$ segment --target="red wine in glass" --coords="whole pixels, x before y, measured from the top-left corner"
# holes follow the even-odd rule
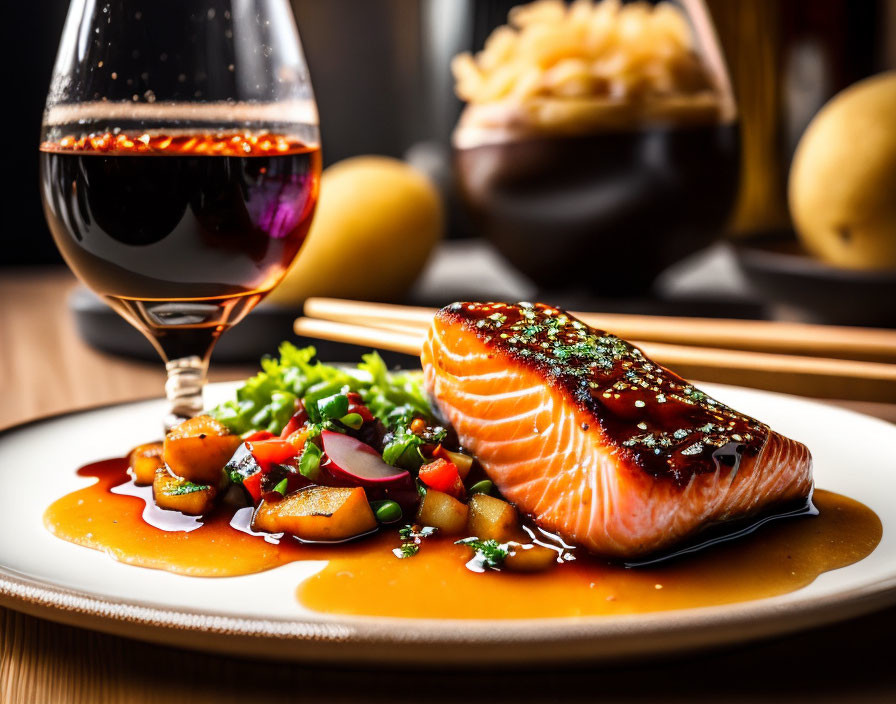
[[[285,272],[297,254],[307,233],[316,202],[320,159],[319,149],[282,135],[214,135],[189,133],[180,135],[111,136],[62,140],[41,145],[41,184],[48,221],[57,244],[70,267],[110,304],[141,329],[146,329],[166,358],[177,359],[190,353],[195,342],[236,323]]]
[[[285,275],[307,236],[317,198],[321,165],[316,110],[294,23],[286,0],[193,1],[162,9],[157,3],[124,0],[97,5],[71,4],[46,109],[40,153],[42,200],[52,236],[72,271],[151,341],[168,367],[169,426],[202,410],[201,392],[212,346],[223,332],[240,321]],[[87,52],[71,45],[87,36]],[[148,83],[156,87],[133,94]]]

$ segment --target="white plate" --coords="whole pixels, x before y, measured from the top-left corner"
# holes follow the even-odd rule
[[[132,403],[66,415],[10,429],[0,436],[0,550],[0,604],[57,621],[146,640],[213,651],[308,660],[387,662],[512,662],[615,658],[750,640],[844,619],[896,602],[896,430],[896,426],[855,413],[793,397],[733,387],[701,385],[717,398],[770,424],[775,430],[806,443],[814,453],[816,485],[860,500],[876,512],[883,522],[883,539],[871,555],[856,564],[824,574],[807,587],[782,596],[725,606],[625,616],[503,621],[422,620],[320,615],[302,608],[294,596],[296,583],[320,569],[323,563],[292,563],[264,573],[221,579],[192,578],[118,563],[104,554],[56,539],[43,528],[42,514],[51,501],[92,481],[75,475],[74,469],[94,460],[124,455],[131,447],[158,435],[164,404],[159,400]],[[233,384],[209,386],[206,401],[213,403],[232,396]],[[246,594],[264,594],[266,598],[246,599]]]

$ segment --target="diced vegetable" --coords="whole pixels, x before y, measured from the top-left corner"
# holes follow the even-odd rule
[[[426,461],[420,453],[420,448],[426,443],[421,437],[409,432],[400,431],[393,434],[390,439],[385,445],[382,456],[388,464],[411,470],[416,470]]]
[[[309,486],[311,482],[295,469],[294,465],[274,465],[270,471],[263,474],[260,484],[262,492],[262,499],[266,492],[278,492],[281,496],[285,496],[293,492]],[[278,488],[284,480],[287,486]]]
[[[322,456],[322,452],[318,446],[310,441],[306,441],[299,463],[299,472],[305,477],[311,481],[316,481],[320,474],[320,465]]]
[[[465,490],[456,466],[452,462],[439,458],[432,462],[424,465],[420,468],[418,476],[427,487],[449,494],[457,498],[464,496]]]
[[[135,484],[142,486],[153,484],[156,470],[164,465],[163,454],[163,443],[158,442],[139,445],[129,454],[129,467],[134,479]]]
[[[370,422],[376,419],[375,417],[364,403],[363,399],[359,393],[353,392],[349,392],[347,395],[349,402],[348,414],[359,414],[362,418],[363,422]]]
[[[363,417],[357,413],[348,413],[339,419],[339,423],[355,430],[360,429],[364,422]]]
[[[363,488],[342,488],[318,486],[310,486],[272,503],[264,499],[253,516],[253,529],[272,533],[285,532],[303,540],[316,541],[341,541],[364,534],[376,528],[377,523]]]
[[[201,515],[207,513],[212,509],[216,491],[213,486],[194,483],[171,475],[166,468],[162,467],[155,472],[153,484],[153,498],[159,508],[177,511],[189,515]]]
[[[163,456],[166,463],[175,475],[193,482],[217,485],[221,478],[223,468],[242,442],[240,436],[231,434],[225,426],[209,416],[203,415],[185,421],[174,428],[165,436]]]
[[[471,494],[490,494],[494,487],[493,482],[487,479],[478,482],[474,484],[468,489]]]
[[[426,492],[420,504],[416,520],[420,524],[437,528],[442,532],[449,535],[456,535],[466,532],[468,514],[469,510],[467,505],[446,493],[434,489]]]
[[[284,439],[289,443],[299,452],[303,451],[309,435],[309,432],[307,428],[300,428],[289,435]]]
[[[386,437],[383,452],[383,459],[389,464],[415,471],[428,460],[422,451],[426,446],[439,444],[448,432],[440,426],[429,426],[419,418],[414,408],[410,406],[401,406],[394,409],[385,419],[385,424],[391,431]]]
[[[433,454],[434,457],[444,459],[454,464],[462,480],[466,480],[473,463],[473,457],[463,453],[446,450],[442,445],[439,445]]]
[[[371,506],[378,522],[383,523],[394,523],[401,519],[403,514],[401,507],[397,502],[390,500],[384,500],[382,501],[372,501]]]
[[[245,478],[242,482],[243,487],[249,495],[253,505],[258,505],[261,500],[262,493],[262,485],[263,473],[260,471]]]
[[[520,572],[534,572],[546,570],[557,564],[558,560],[558,552],[547,547],[532,543],[526,544],[514,545],[511,552],[504,560],[504,566],[509,570]]]
[[[320,417],[325,420],[329,419],[331,420],[340,418],[348,413],[349,405],[349,401],[347,395],[343,394],[337,394],[317,400],[317,406]]]
[[[260,501],[262,492],[261,481],[263,474],[262,468],[249,450],[248,443],[243,443],[236,451],[225,467],[225,471],[231,482],[243,486],[255,506]]]
[[[273,439],[257,442],[251,442],[247,443],[249,450],[259,464],[263,471],[268,470],[271,466],[288,462],[298,456],[299,450],[291,443],[287,441],[278,439]]]
[[[293,433],[303,427],[309,419],[309,417],[307,412],[302,404],[300,404],[299,408],[290,419],[281,432],[281,437],[285,439]]]
[[[244,442],[255,442],[268,440],[276,437],[278,437],[277,436],[266,430],[250,432],[242,436]]]
[[[258,504],[266,491],[275,491],[278,484],[285,479],[288,483],[287,490],[279,493],[285,494],[308,485],[308,479],[297,470],[293,461],[301,451],[289,442],[277,438],[254,443],[247,442],[240,446],[225,467],[225,472],[232,483],[242,485],[254,505]]]
[[[321,434],[323,449],[330,461],[326,466],[330,472],[360,485],[371,485],[385,483],[407,482],[409,476],[407,471],[386,464],[379,453],[375,449],[353,437],[332,431],[324,430]]]
[[[469,502],[468,533],[483,540],[495,540],[501,543],[517,540],[522,536],[517,510],[510,504],[500,499],[484,494],[474,494]]]

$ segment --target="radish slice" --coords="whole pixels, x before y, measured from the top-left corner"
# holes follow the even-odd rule
[[[325,467],[333,474],[362,485],[391,483],[403,481],[409,478],[409,473],[405,470],[388,465],[374,448],[350,436],[336,432],[324,430],[321,434],[324,452],[329,460]]]

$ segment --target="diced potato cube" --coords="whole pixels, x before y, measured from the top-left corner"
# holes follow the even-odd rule
[[[504,565],[508,570],[520,572],[534,572],[546,570],[557,564],[558,552],[542,545],[531,543],[514,546],[512,554],[505,558]]]
[[[284,532],[304,540],[315,541],[341,541],[369,532],[377,528],[377,522],[363,488],[340,488],[313,485],[295,492],[278,501],[263,500],[256,510],[253,519],[253,530],[275,533]]]
[[[223,425],[209,416],[203,415],[185,421],[172,429],[167,435],[164,441],[164,461],[175,475],[193,482],[215,485],[219,484],[224,466],[242,442],[240,436],[231,434]]]
[[[501,543],[520,539],[522,534],[517,511],[509,502],[484,494],[475,494],[469,501],[468,533],[483,540],[494,539]]]
[[[453,463],[457,469],[459,475],[462,480],[466,480],[473,463],[473,457],[463,453],[450,451],[442,448],[441,455],[447,460]]]
[[[154,442],[141,445],[132,450],[129,456],[129,468],[136,484],[141,486],[153,484],[156,470],[164,465],[163,455],[163,442]]]
[[[153,497],[157,506],[162,509],[178,511],[188,515],[202,515],[209,512],[213,507],[213,503],[217,492],[213,486],[196,484],[171,475],[164,466],[156,470],[153,483]]]
[[[421,525],[438,528],[441,533],[452,535],[465,533],[469,511],[468,506],[446,493],[435,490],[429,489],[421,501],[416,520]]]

